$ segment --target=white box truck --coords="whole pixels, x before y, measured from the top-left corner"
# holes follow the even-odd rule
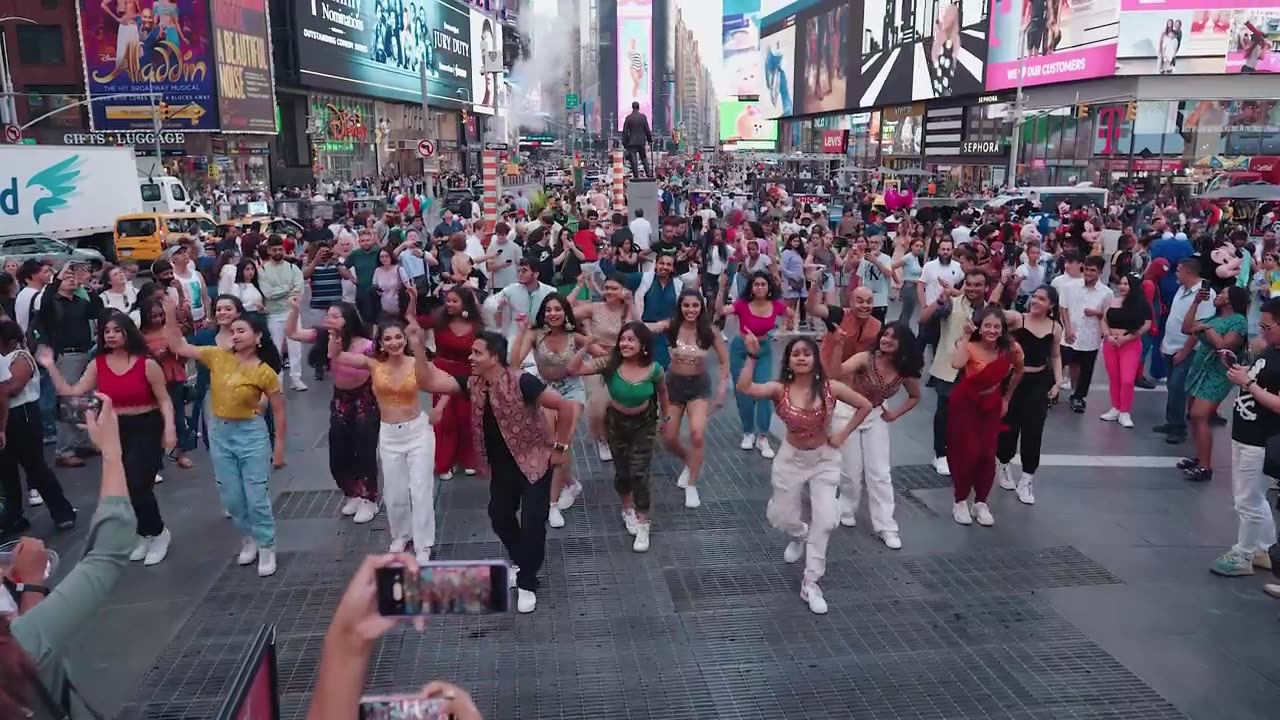
[[[180,180],[172,177],[139,177],[133,149],[126,147],[106,147],[9,145],[0,147],[0,236],[31,235],[50,237],[97,250],[110,260],[115,257],[112,239],[115,218],[121,215],[144,212],[184,212],[189,210],[189,198]]]

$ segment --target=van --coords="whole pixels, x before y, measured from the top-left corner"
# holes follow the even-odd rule
[[[1056,209],[1057,205],[1064,201],[1068,202],[1074,210],[1094,205],[1100,208],[1106,208],[1108,199],[1108,191],[1104,188],[1096,187],[1086,183],[1072,186],[1048,186],[1018,187],[1013,195],[1005,194],[998,196],[987,203],[988,207],[998,208],[1015,201],[1024,201],[1039,202],[1042,209]]]
[[[180,179],[169,176],[160,176],[156,177],[139,177],[138,182],[144,211],[155,213],[183,213],[191,211],[190,198]]]
[[[132,260],[138,262],[151,262],[163,256],[164,252],[184,239],[202,233],[207,236],[214,236],[218,230],[211,216],[201,213],[182,212],[170,213],[151,212],[125,215],[115,219],[114,242],[117,257],[123,260]]]

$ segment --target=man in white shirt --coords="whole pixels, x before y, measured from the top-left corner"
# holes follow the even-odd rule
[[[969,243],[971,239],[972,231],[969,226],[970,220],[967,216],[962,216],[959,225],[951,231],[951,237],[957,247]]]
[[[918,307],[924,308],[938,300],[944,290],[958,289],[963,281],[964,272],[959,262],[954,260],[954,242],[945,238],[938,243],[936,258],[924,263],[916,290],[918,297]],[[921,340],[924,346],[935,346],[935,355],[940,333],[940,326],[937,319],[931,315],[931,322],[920,322]]]
[[[652,227],[651,223],[645,218],[643,209],[636,209],[634,218],[629,225],[633,238],[634,244],[641,253],[649,250],[651,245]]]
[[[1160,349],[1168,367],[1166,411],[1165,423],[1154,427],[1155,431],[1165,434],[1167,443],[1178,444],[1185,441],[1187,432],[1187,402],[1186,381],[1191,365],[1191,356],[1198,339],[1195,335],[1188,335],[1182,332],[1184,321],[1188,313],[1194,313],[1195,320],[1209,320],[1214,314],[1214,291],[1201,281],[1201,264],[1196,257],[1182,259],[1175,270],[1178,287],[1169,305],[1164,337]]]
[[[514,341],[526,326],[531,325],[544,300],[557,290],[552,286],[539,282],[537,269],[532,258],[524,256],[517,264],[517,282],[507,285],[502,291],[492,294],[485,302],[483,307],[486,323],[489,327],[500,332],[510,341]],[[527,359],[526,364],[532,364],[532,353]]]
[[[17,281],[24,286],[15,299],[15,320],[25,333],[29,331],[31,318],[37,315],[41,305],[41,298],[44,288],[53,279],[53,271],[51,266],[34,259],[30,259],[23,262],[19,269]]]
[[[496,292],[515,282],[517,273],[517,264],[523,256],[521,246],[509,240],[509,229],[505,223],[498,223],[489,245],[489,254],[491,258],[487,264],[490,280],[490,291]]]
[[[1074,390],[1069,401],[1071,409],[1077,414],[1085,412],[1086,401],[1098,353],[1101,347],[1102,327],[1101,322],[1113,296],[1111,289],[1099,281],[1106,262],[1099,256],[1090,256],[1084,260],[1082,270],[1083,283],[1068,285],[1065,297],[1060,299],[1068,317],[1062,350],[1062,362],[1069,370]]]
[[[207,294],[203,275],[195,269],[190,256],[190,250],[187,244],[181,244],[175,249],[170,259],[172,266],[175,280],[182,283],[184,290],[181,294],[181,300],[189,304],[193,320],[197,327],[202,326],[206,316]]]

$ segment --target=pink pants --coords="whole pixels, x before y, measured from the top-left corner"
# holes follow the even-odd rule
[[[1127,414],[1132,408],[1135,390],[1135,384],[1141,364],[1142,350],[1142,341],[1139,337],[1119,347],[1115,347],[1105,338],[1103,343],[1102,352],[1109,381],[1109,388],[1112,407]]]

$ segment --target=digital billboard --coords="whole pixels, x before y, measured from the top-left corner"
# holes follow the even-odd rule
[[[1085,7],[1068,6],[1067,0],[1005,0],[995,4],[994,14],[990,18],[989,50],[987,55],[986,88],[991,91],[1012,88],[1018,85],[1020,67],[1024,62],[1023,85],[1030,86],[1111,76],[1115,72],[1120,0],[1095,0]]]
[[[270,30],[267,0],[212,0],[209,4],[214,41],[214,53],[217,65],[217,96],[222,131],[272,133],[277,132]]]
[[[728,96],[759,95],[761,90],[759,57],[761,8],[760,0],[724,0],[722,19],[722,74],[720,91]]]
[[[796,115],[842,110],[847,104],[847,86],[850,82],[852,53],[857,47],[857,26],[861,21],[861,15],[853,12],[847,0],[840,0],[835,4],[826,2],[813,7],[806,7],[796,12],[795,23],[798,44],[795,75]],[[851,24],[850,17],[858,14],[858,23]]]
[[[1280,71],[1280,9],[1258,10],[1236,10],[1232,17],[1226,59],[1226,73],[1276,73]]]
[[[1224,72],[1238,72],[1246,53],[1244,49],[1256,37],[1244,31],[1247,24],[1259,29],[1267,24],[1267,16],[1276,11],[1247,9],[1261,4],[1276,5],[1278,0],[1122,0],[1117,55],[1117,74],[1216,74]],[[1236,49],[1236,62],[1229,62],[1229,46]],[[1266,54],[1267,39],[1263,30],[1262,55]],[[1233,31],[1233,20],[1240,18],[1239,32]],[[1272,37],[1269,44],[1280,42],[1280,37]]]
[[[765,118],[759,103],[731,100],[719,102],[720,130],[719,135],[721,142],[740,141],[766,141],[771,146],[778,138],[778,120]]]
[[[424,0],[418,3],[371,2],[367,0],[310,0],[296,3],[296,37],[300,74],[306,84],[339,92],[350,92],[410,102],[421,102],[420,73],[426,67],[428,98],[430,103],[452,107],[469,106],[473,101],[470,12],[464,0]]]
[[[215,67],[207,3],[200,0],[157,0],[141,3],[131,0],[118,6],[93,0],[78,0],[77,10],[88,97],[92,98],[117,95],[161,93],[168,108],[162,123],[165,130],[213,131],[219,128],[215,84]],[[91,128],[97,132],[155,128],[155,116],[149,96],[107,98],[91,103]]]
[[[483,59],[485,52],[499,49],[500,30],[496,21],[475,7],[470,7],[470,29],[472,96],[474,110],[479,113],[493,115],[496,111],[496,94],[495,75],[482,73]]]
[[[617,38],[618,44],[617,71],[617,90],[618,102],[617,117],[620,127],[623,120],[631,111],[632,102],[639,102],[639,110],[649,118],[652,127],[653,95],[653,9],[651,0],[619,0],[617,4]]]
[[[861,5],[859,23],[850,29],[850,36],[857,38],[859,65],[851,75],[856,79],[849,89],[849,107],[862,107],[974,94],[983,91],[988,53],[988,13],[992,3],[985,0],[868,0]]]
[[[765,118],[775,118],[794,114],[793,94],[794,88],[794,73],[796,65],[796,31],[793,18],[788,18],[780,26],[764,27],[759,58],[763,74],[763,90],[760,96],[760,107]]]

